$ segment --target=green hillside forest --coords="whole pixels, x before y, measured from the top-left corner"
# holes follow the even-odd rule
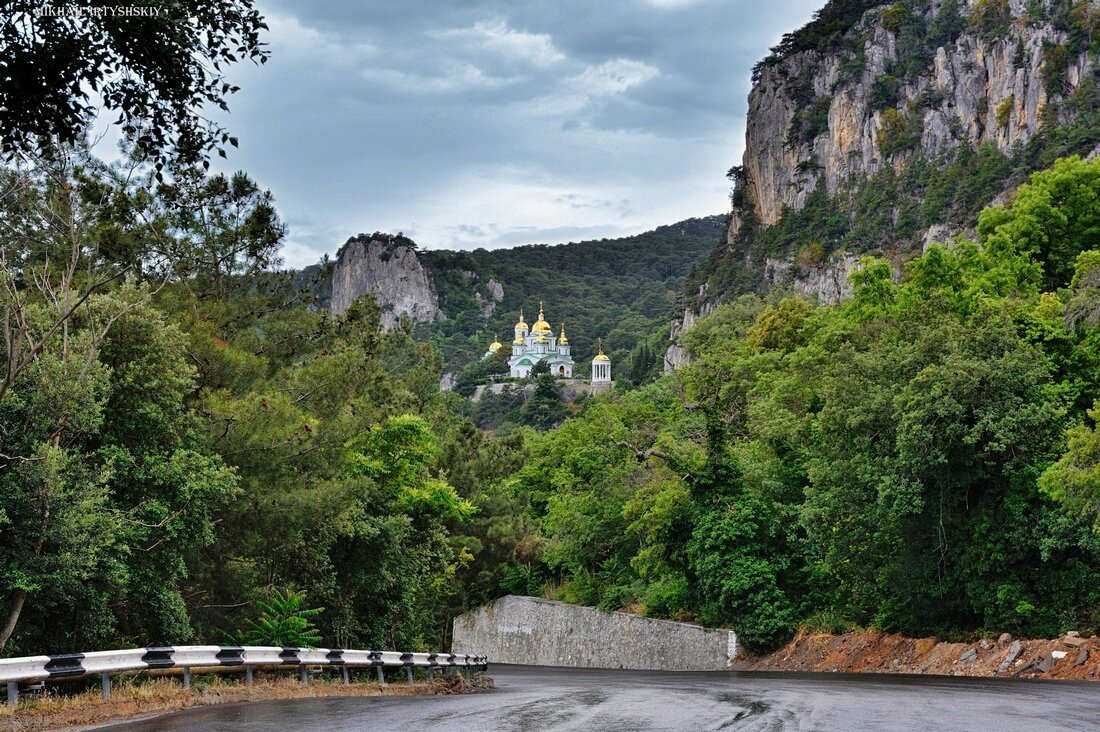
[[[894,283],[890,264],[868,257],[854,276],[855,296],[831,308],[793,297],[747,295],[720,307],[684,337],[696,360],[681,371],[589,401],[567,418],[497,436],[472,424],[462,396],[439,391],[440,352],[403,329],[380,332],[378,307],[367,298],[338,318],[295,301],[291,280],[260,272],[282,234],[268,197],[243,174],[144,186],[76,150],[32,170],[6,169],[3,236],[21,260],[3,270],[8,332],[6,380],[0,385],[0,558],[6,654],[237,638],[271,592],[292,591],[323,611],[314,620],[326,644],[354,647],[441,647],[452,615],[504,593],[526,593],[737,628],[748,648],[770,648],[803,624],[829,628],[868,626],[917,634],[999,632],[1045,635],[1069,628],[1097,629],[1100,604],[1100,253],[1093,248],[1100,219],[1100,161],[1062,160],[1020,188],[1013,204],[981,212],[978,241],[931,247]],[[45,220],[79,222],[79,227],[43,227]]]
[[[1004,204],[989,206],[948,190],[946,199],[974,214],[975,235],[917,249],[900,265],[869,244],[851,278],[853,294],[838,305],[749,282],[752,269],[723,242],[691,275],[691,266],[714,242],[714,225],[702,220],[692,251],[666,252],[669,230],[589,247],[527,247],[506,252],[426,253],[438,271],[499,277],[509,288],[488,326],[506,336],[518,305],[542,298],[576,322],[578,353],[602,333],[623,376],[614,390],[565,405],[555,380],[543,372],[489,413],[439,384],[447,363],[478,355],[491,334],[473,315],[471,289],[444,278],[439,290],[452,319],[423,329],[380,327],[381,310],[369,295],[336,317],[277,264],[286,231],[271,193],[245,173],[212,174],[201,162],[236,140],[187,116],[226,93],[184,54],[161,59],[191,93],[165,100],[140,82],[106,99],[129,123],[120,162],[106,163],[89,152],[71,89],[108,62],[126,65],[110,33],[88,38],[91,67],[68,62],[84,45],[67,43],[31,65],[35,94],[54,85],[65,104],[19,106],[6,83],[0,105],[0,281],[5,359],[0,384],[0,656],[190,643],[274,643],[410,650],[447,648],[454,615],[512,592],[732,628],[750,651],[774,648],[803,628],[836,631],[859,627],[948,638],[1100,632],[1100,160],[1065,154],[1057,138],[1023,163],[960,164],[990,150],[961,151],[924,177],[891,168],[906,200],[932,200],[935,181],[966,181],[986,192],[1020,183]],[[773,227],[745,226],[743,234],[773,253],[797,251],[823,220],[866,232],[831,208],[847,203],[821,196]],[[667,375],[657,366],[667,317],[706,281],[717,305],[681,337],[692,362]],[[208,52],[225,61],[258,54],[258,13],[213,16]],[[837,3],[811,30],[786,38],[777,55],[842,38],[861,2]],[[1056,126],[1079,143],[1100,128],[1084,111],[1073,125]],[[162,42],[127,34],[126,49]],[[283,619],[298,630],[292,636],[270,634]],[[1001,182],[971,180],[978,169]]]
[[[557,246],[531,245],[507,249],[462,251],[424,250],[420,258],[433,277],[446,318],[422,327],[416,335],[430,341],[444,356],[446,370],[460,376],[465,368],[474,366],[459,385],[477,380],[477,363],[495,337],[508,346],[520,308],[534,318],[539,300],[544,301],[555,328],[565,321],[576,361],[586,364],[597,352],[597,339],[617,365],[616,378],[638,384],[660,373],[670,318],[691,269],[701,263],[725,235],[726,215],[691,219],[630,237],[577,242]],[[481,304],[492,297],[485,286],[491,279],[502,284],[504,296],[487,319],[481,314]]]

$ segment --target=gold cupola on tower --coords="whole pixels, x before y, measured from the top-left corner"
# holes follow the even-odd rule
[[[560,344],[568,344],[568,341],[564,327],[564,321],[561,325],[560,336],[558,340]]]
[[[531,332],[542,334],[552,333],[552,330],[549,324],[544,320],[543,305],[540,300],[538,321],[533,325]]]

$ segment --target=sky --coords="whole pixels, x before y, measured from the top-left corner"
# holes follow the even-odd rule
[[[691,217],[723,213],[728,209],[727,170],[741,159],[751,67],[782,34],[806,23],[822,0],[329,0],[257,0],[269,26],[270,61],[262,66],[239,64],[229,76],[242,89],[231,97],[226,125],[241,144],[219,168],[245,171],[271,190],[289,231],[282,255],[287,267],[311,265],[359,232],[403,232],[424,248],[471,249],[625,236]]]

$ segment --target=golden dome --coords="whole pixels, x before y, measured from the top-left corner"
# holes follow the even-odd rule
[[[522,308],[519,314],[519,320],[514,327],[517,329],[527,329],[528,327],[524,320]]]
[[[598,354],[594,357],[593,362],[609,362],[609,357],[605,355],[602,349],[602,339],[599,345],[599,349]]]
[[[498,341],[494,340],[489,346],[489,351],[494,353],[500,349],[503,345]]]
[[[561,331],[559,339],[559,344],[568,344],[568,340],[564,328],[564,322],[561,326]]]
[[[540,300],[539,318],[532,328],[532,332],[537,333],[553,333],[550,325],[546,322],[544,318],[542,302]]]
[[[523,337],[519,336],[513,341],[513,345],[524,345],[525,342]]]
[[[545,335],[540,334],[535,342],[540,343],[546,343],[547,341]]]

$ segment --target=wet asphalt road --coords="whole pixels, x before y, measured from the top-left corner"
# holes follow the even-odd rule
[[[535,732],[545,730],[581,730],[597,732],[623,732],[637,730],[727,730],[743,732],[914,730],[1003,732],[1057,730],[1084,732],[1100,729],[1100,684],[1089,682],[1054,682],[993,679],[838,674],[672,673],[582,670],[493,665],[490,671],[497,688],[485,693],[449,696],[389,698],[319,698],[229,705],[173,714],[141,723],[109,728],[151,732],[155,730],[269,730],[341,732],[347,730],[446,730]]]

